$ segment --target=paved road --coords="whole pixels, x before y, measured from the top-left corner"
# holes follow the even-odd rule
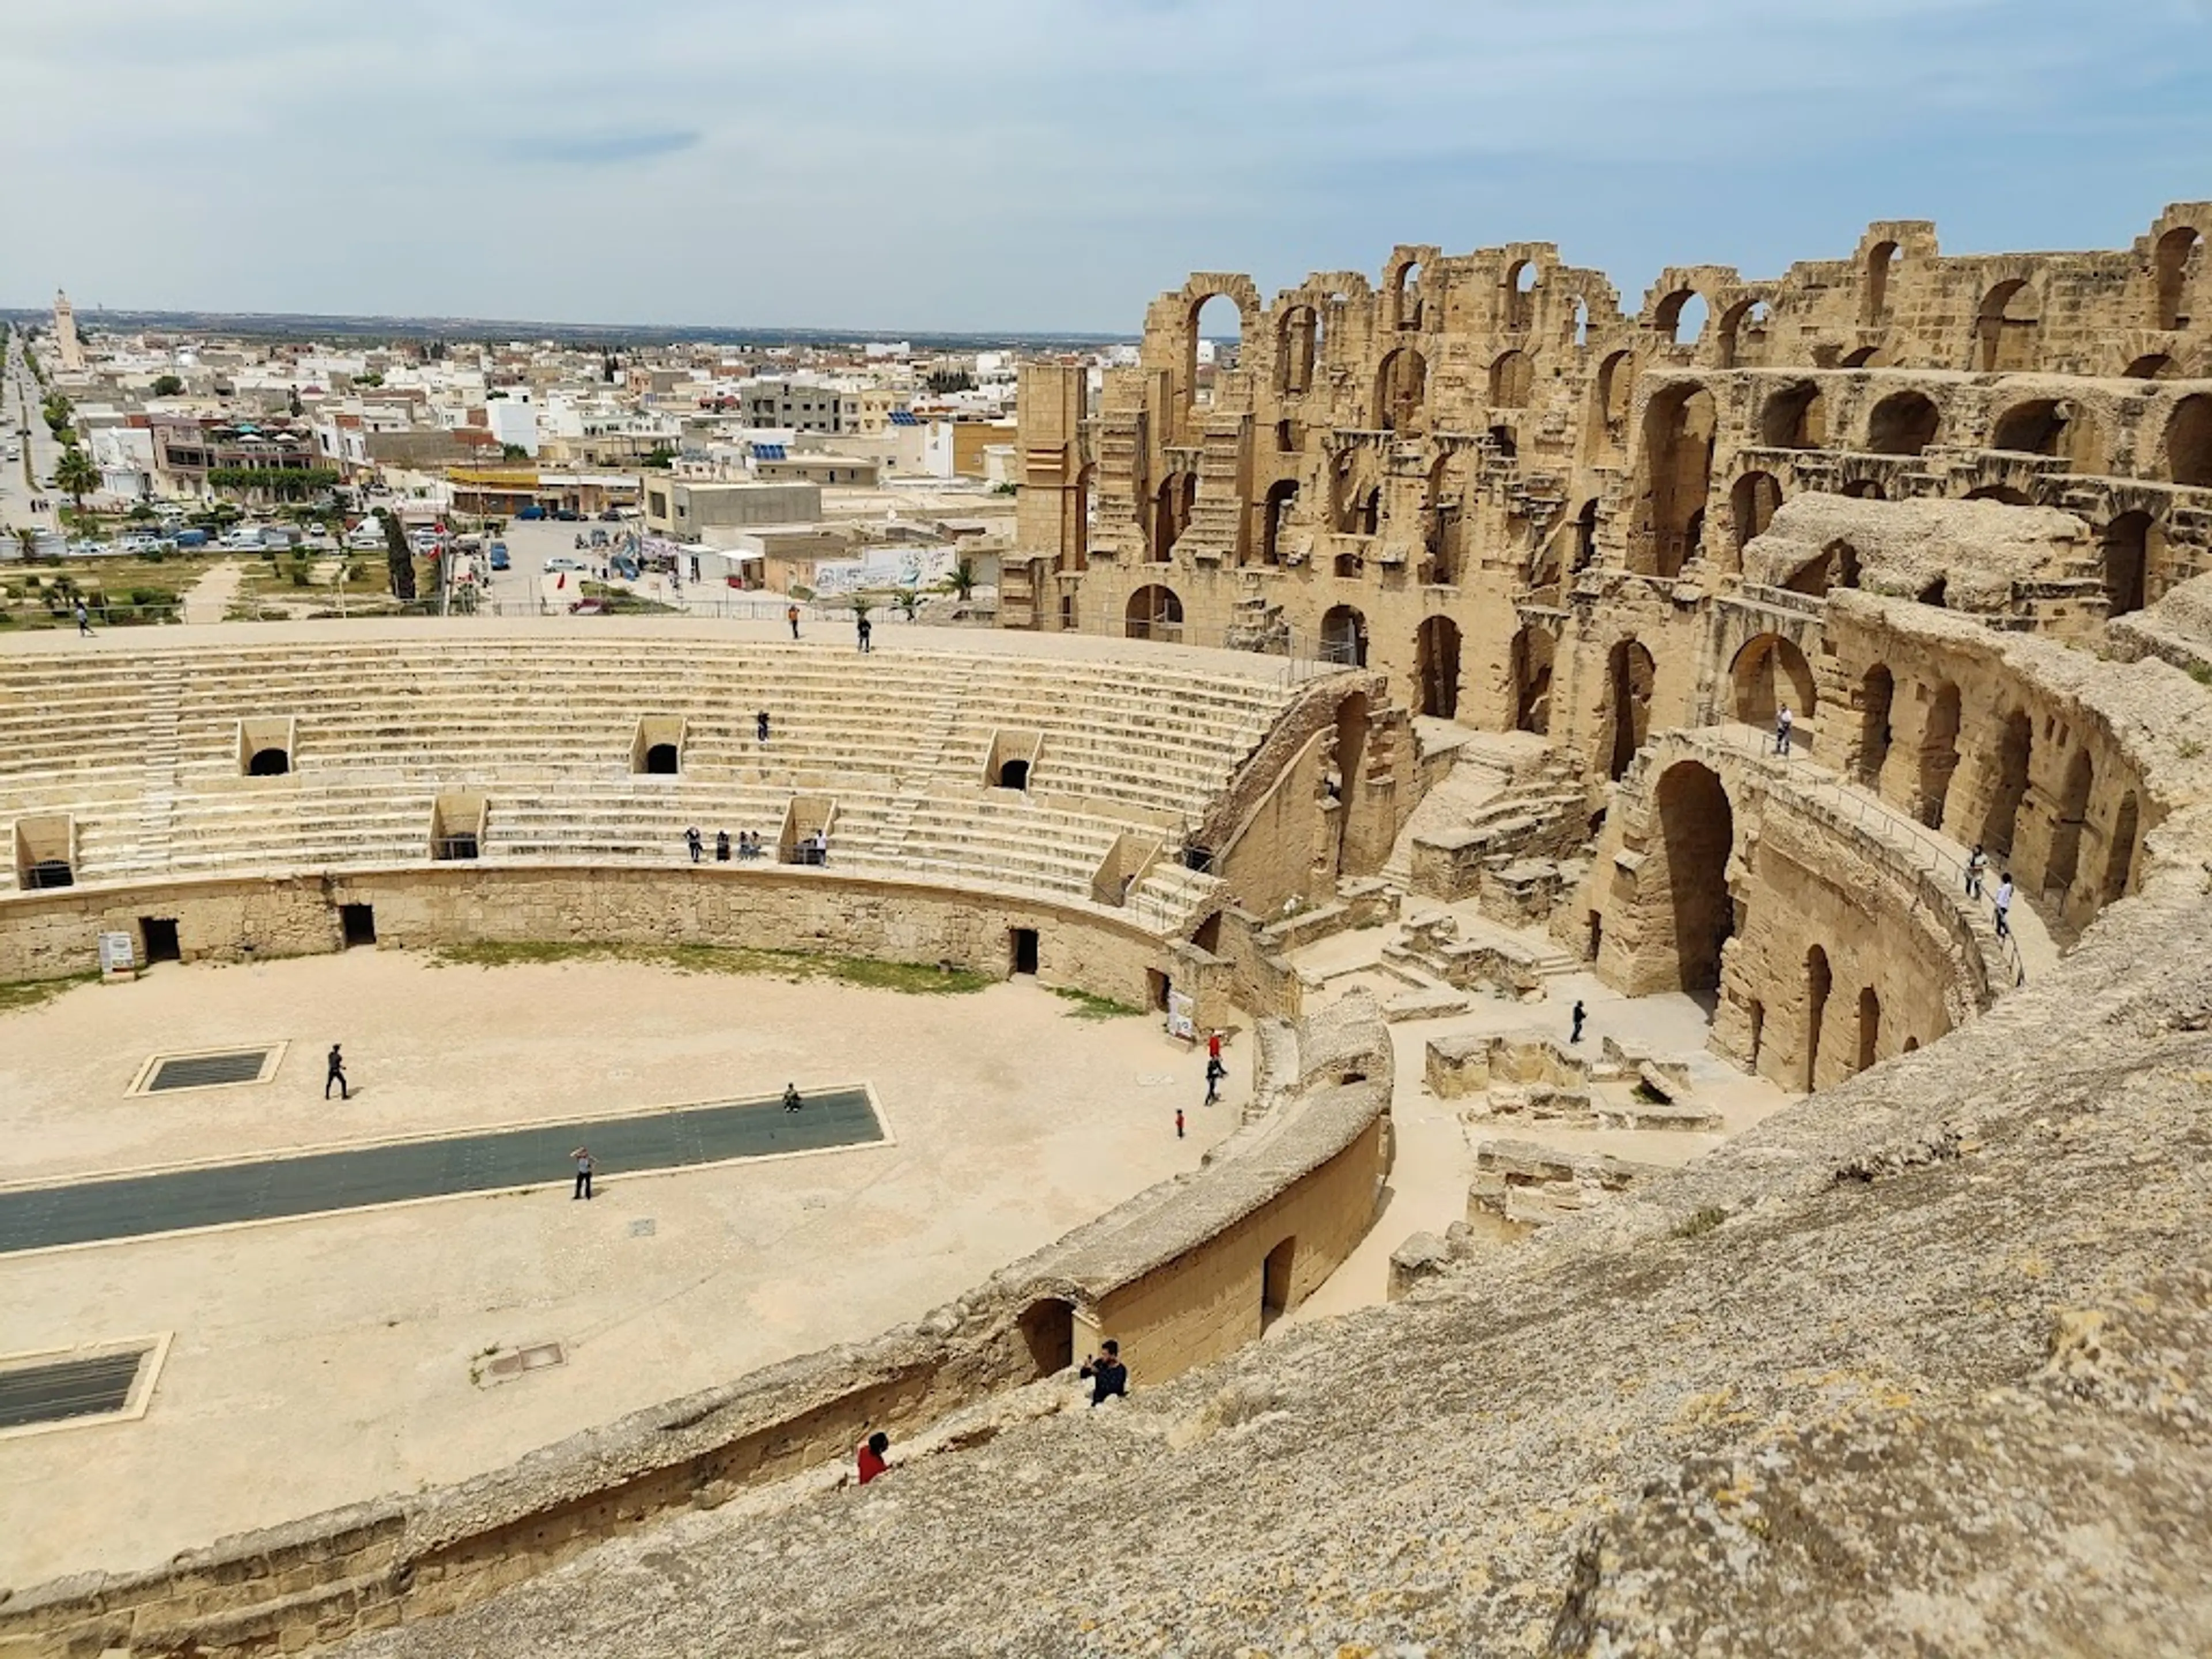
[[[41,393],[24,363],[20,335],[11,330],[5,370],[0,370],[0,452],[8,440],[23,443],[37,478],[49,477],[58,456],[58,447],[46,426],[39,408]],[[0,464],[0,527],[59,527],[52,511],[33,515],[29,505],[35,490],[26,483],[23,465],[21,461]],[[30,434],[27,441],[17,437],[19,428],[28,427]]]
[[[626,1118],[522,1128],[0,1193],[0,1255],[533,1185],[568,1186],[573,1177],[569,1154],[580,1143],[590,1146],[601,1185],[637,1173],[776,1154],[870,1144],[885,1136],[865,1091],[848,1089],[811,1095],[800,1112],[786,1112],[778,1099],[647,1113]]]

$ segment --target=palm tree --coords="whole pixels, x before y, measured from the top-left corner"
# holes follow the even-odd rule
[[[398,515],[378,507],[376,515],[382,526],[386,544],[387,564],[391,589],[394,597],[403,601],[412,601],[416,596],[412,554],[403,522]]]
[[[909,586],[897,589],[893,595],[893,600],[909,623],[915,620],[921,596],[917,589]]]
[[[85,495],[99,490],[101,484],[101,475],[98,468],[79,447],[70,445],[66,447],[54,470],[54,485],[71,496],[76,515],[81,521],[84,514],[83,501]]]
[[[973,561],[961,556],[940,583],[941,590],[955,595],[963,603],[970,599],[977,584],[977,578]]]

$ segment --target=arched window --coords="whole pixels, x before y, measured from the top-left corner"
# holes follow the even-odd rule
[[[1528,353],[1516,349],[1504,353],[1491,365],[1489,401],[1493,407],[1519,409],[1528,405],[1533,391],[1534,365]]]
[[[1654,331],[1674,344],[1693,344],[1702,337],[1710,310],[1703,296],[1690,289],[1680,289],[1663,298],[1654,313]]]
[[[2160,239],[2154,252],[2155,314],[2154,325],[2162,331],[2186,329],[2191,323],[2186,302],[2191,262],[2203,240],[2193,227],[2181,225],[2168,231]]]
[[[1243,315],[1236,301],[1228,295],[1217,294],[1202,297],[1193,309],[1186,381],[1188,406],[1206,409],[1212,404],[1219,378],[1237,368],[1242,348]]]
[[[1735,548],[1739,556],[1750,541],[1767,530],[1782,501],[1779,483],[1772,475],[1763,471],[1747,473],[1739,478],[1732,488],[1730,503]]]
[[[2034,367],[2036,319],[2029,309],[2033,295],[2027,292],[2026,280],[2015,278],[1996,283],[1985,295],[1978,309],[1977,323],[1977,365],[1982,372],[2015,372]]]
[[[1375,395],[1376,428],[1404,434],[1417,434],[1424,430],[1427,364],[1419,352],[1409,346],[1395,349],[1387,356],[1378,369]]]
[[[1504,284],[1506,295],[1505,328],[1508,332],[1525,332],[1534,326],[1535,307],[1534,298],[1538,277],[1537,269],[1533,261],[1522,259],[1515,262],[1506,272]]]
[[[1805,380],[1771,393],[1762,408],[1760,420],[1761,442],[1769,448],[1806,449],[1820,447],[1826,441],[1825,403],[1817,384]]]
[[[1272,566],[1280,564],[1282,532],[1295,510],[1299,488],[1297,479],[1280,480],[1269,488],[1263,507],[1261,556],[1262,563]]]
[[[1886,319],[1888,308],[1888,291],[1891,276],[1901,263],[1901,255],[1897,242],[1886,240],[1868,251],[1862,289],[1861,325],[1877,326]]]
[[[1368,640],[1365,617],[1357,608],[1339,604],[1324,613],[1321,627],[1322,655],[1326,661],[1361,668],[1366,665]]]
[[[1455,717],[1460,675],[1461,634],[1456,623],[1447,616],[1433,615],[1424,619],[1416,635],[1416,679],[1420,690],[1422,714],[1433,718],[1449,719]]]
[[[1128,638],[1181,642],[1184,609],[1178,596],[1166,586],[1156,584],[1141,587],[1131,595],[1125,610],[1125,633]]]
[[[1305,393],[1313,386],[1321,338],[1319,314],[1312,306],[1299,305],[1285,311],[1278,332],[1277,390],[1285,397]]]
[[[1424,298],[1420,281],[1420,267],[1416,261],[1398,268],[1392,284],[1393,310],[1395,328],[1407,331],[1417,331],[1424,327]]]
[[[1920,392],[1908,391],[1893,393],[1875,404],[1869,416],[1867,446],[1871,453],[1919,456],[1934,441],[1940,425],[1940,414],[1935,402]]]
[[[1651,573],[1670,579],[1677,575],[1695,551],[1711,481],[1716,422],[1715,399],[1701,385],[1689,383],[1668,386],[1652,398],[1646,411],[1644,467],[1648,483],[1650,518],[1647,568]]]
[[[2198,393],[2184,398],[2176,407],[2167,426],[2166,445],[2169,474],[2173,483],[2195,487],[2212,487],[2212,394]]]

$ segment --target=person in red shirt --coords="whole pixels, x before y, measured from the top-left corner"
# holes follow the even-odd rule
[[[864,1486],[887,1471],[888,1466],[885,1455],[890,1443],[889,1435],[879,1431],[873,1433],[857,1449],[858,1484]]]
[[[1221,1058],[1223,1047],[1223,1034],[1218,1028],[1210,1033],[1208,1040],[1208,1049],[1210,1060],[1218,1061]]]

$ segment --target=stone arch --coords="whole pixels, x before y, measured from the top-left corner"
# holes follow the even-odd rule
[[[1845,497],[1850,499],[1887,500],[1886,493],[1880,480],[1873,477],[1853,479],[1845,484],[1843,493]]]
[[[2169,477],[2174,483],[2194,487],[2212,487],[2212,394],[2197,393],[2183,398],[2175,407],[2167,426],[2165,442]]]
[[[1943,826],[1948,792],[1959,763],[1958,740],[1961,731],[1961,693],[1955,683],[1941,682],[1928,700],[1929,713],[1923,723],[1916,771],[1920,821],[1928,827],[1940,830]]]
[[[1184,617],[1182,604],[1178,595],[1164,585],[1151,584],[1140,587],[1131,595],[1125,609],[1125,635],[1130,638],[1181,642]]]
[[[2131,788],[2122,795],[2107,845],[2106,861],[2100,884],[2100,903],[2113,903],[2126,896],[2133,878],[2136,841],[2139,825],[2139,805],[2136,793]]]
[[[1197,483],[1195,474],[1179,471],[1168,474],[1157,490],[1153,505],[1152,533],[1147,547],[1151,562],[1168,562],[1175,545],[1187,530],[1194,508]]]
[[[1723,314],[1717,332],[1717,364],[1723,369],[1737,367],[1741,354],[1742,337],[1747,330],[1763,337],[1771,319],[1771,310],[1765,299],[1756,295],[1740,300]]]
[[[1424,618],[1416,633],[1416,677],[1420,690],[1421,712],[1429,717],[1455,719],[1461,671],[1461,632],[1456,623],[1448,616],[1437,614]]]
[[[1261,562],[1271,567],[1280,564],[1282,532],[1295,512],[1299,489],[1297,479],[1281,479],[1270,486],[1263,501],[1261,544]]]
[[[1531,623],[1520,628],[1513,638],[1510,654],[1515,729],[1540,735],[1547,735],[1556,644],[1550,631]]]
[[[291,769],[289,752],[280,745],[257,749],[249,758],[246,771],[249,776],[270,776],[288,775]]]
[[[1818,1087],[1820,1050],[1826,1006],[1832,990],[1833,977],[1827,953],[1817,943],[1808,949],[1805,961],[1807,988],[1807,1012],[1803,1062],[1803,1087],[1808,1093]]]
[[[1422,263],[1417,258],[1407,258],[1396,265],[1391,272],[1388,288],[1393,329],[1403,331],[1418,331],[1425,326],[1425,296],[1421,282]]]
[[[1325,612],[1321,622],[1321,654],[1325,660],[1345,665],[1365,667],[1368,652],[1368,634],[1366,620],[1360,610],[1348,605],[1337,605]]]
[[[2079,871],[2080,848],[2094,784],[2094,763],[2086,749],[2077,749],[2069,763],[2046,856],[2043,885],[2045,891],[2057,896],[2061,913],[2064,911],[2064,896],[2072,888]]]
[[[1185,366],[1185,409],[1208,407],[1214,402],[1214,388],[1225,368],[1217,339],[1215,356],[1205,386],[1201,385],[1201,343],[1209,307],[1218,320],[1232,310],[1237,319],[1237,343],[1228,355],[1231,364],[1238,360],[1246,342],[1257,337],[1256,292],[1243,296],[1218,288],[1197,293],[1191,300]]]
[[[2033,296],[2025,278],[2016,277],[1999,281],[1986,292],[1977,311],[1976,367],[1984,373],[2024,371],[2034,368],[2037,319],[2032,313]]]
[[[1648,562],[1650,573],[1670,579],[1677,575],[1693,554],[1710,488],[1717,420],[1716,400],[1702,384],[1689,382],[1668,386],[1651,398],[1644,419],[1644,469],[1650,506],[1650,545]]]
[[[1902,260],[1899,244],[1893,240],[1883,240],[1868,250],[1863,270],[1861,299],[1861,325],[1869,327],[1879,325],[1887,315],[1889,282]]]
[[[1632,353],[1625,349],[1610,353],[1600,364],[1595,399],[1605,434],[1616,442],[1625,434],[1632,407],[1637,366]]]
[[[1323,329],[1317,307],[1302,302],[1287,307],[1281,314],[1277,329],[1276,389],[1281,396],[1300,396],[1312,389],[1320,357]]]
[[[2165,352],[2152,352],[2133,358],[2123,370],[2123,378],[2154,380],[2173,378],[2177,367],[2173,358]]]
[[[1825,400],[1817,382],[1800,381],[1771,393],[1762,406],[1759,424],[1761,441],[1765,447],[1802,450],[1822,447],[1826,437]]]
[[[2100,537],[2104,581],[2108,599],[2108,616],[2117,617],[2139,611],[2146,605],[2152,523],[2148,512],[2136,511],[2118,515],[2105,526]]]
[[[1879,347],[1862,345],[1842,356],[1838,366],[1845,369],[1856,369],[1885,366],[1889,360]]]
[[[1868,986],[1861,989],[1858,1002],[1856,1072],[1863,1072],[1876,1064],[1879,1057],[1881,1017],[1880,1000],[1875,987]]]
[[[1886,397],[1875,405],[1869,418],[1867,448],[1873,453],[1918,456],[1936,440],[1941,423],[1940,410],[1933,400],[1917,391],[1902,391]]]
[[[2168,230],[2160,238],[2154,251],[2154,326],[2162,331],[2175,331],[2188,328],[2193,319],[2185,308],[2190,262],[2203,240],[2195,226],[2181,225]]]
[[[1816,712],[1816,690],[1811,667],[1802,649],[1780,634],[1768,633],[1754,636],[1738,652],[1730,669],[1735,720],[1765,728],[1773,725],[1780,706],[1790,706],[1796,720],[1809,720]]]
[[[1520,409],[1527,406],[1533,392],[1534,365],[1528,353],[1516,349],[1500,355],[1492,364],[1489,374],[1489,403],[1494,407]]]
[[[1731,489],[1730,502],[1734,544],[1740,562],[1743,550],[1752,539],[1765,532],[1782,502],[1781,485],[1772,474],[1763,471],[1755,471],[1741,475]]]
[[[1539,282],[1539,270],[1534,260],[1523,258],[1514,261],[1507,269],[1502,281],[1505,296],[1505,328],[1507,332],[1527,332],[1533,325],[1535,307],[1534,294]]]
[[[1877,663],[1869,668],[1862,679],[1860,691],[1861,725],[1857,772],[1864,786],[1879,794],[1893,740],[1892,715],[1895,690],[1893,676],[1887,665]]]
[[[2007,717],[2000,733],[1994,761],[1993,784],[1978,839],[1994,860],[2008,857],[2013,849],[2019,811],[2028,788],[2033,746],[2033,722],[2026,710],[2015,709]]]
[[[1377,369],[1374,397],[1374,426],[1378,429],[1413,435],[1424,430],[1428,369],[1425,359],[1418,349],[1406,345],[1389,352]]]
[[[1594,562],[1596,550],[1596,536],[1600,507],[1599,498],[1593,496],[1585,501],[1573,521],[1574,538],[1571,570],[1578,573]]]
[[[2100,449],[2094,417],[2083,407],[2067,399],[2034,398],[2010,406],[1993,422],[1989,448],[2008,452],[2069,457],[2077,471],[2096,471]]]
[[[1726,878],[1735,841],[1732,805],[1717,774],[1699,762],[1683,760],[1667,769],[1653,791],[1658,831],[1650,846],[1661,867],[1655,874],[1666,896],[1665,921],[1670,930],[1675,988],[1691,992],[1716,990],[1720,983],[1723,949],[1733,932],[1734,910]]]
[[[1979,487],[1971,490],[1961,499],[1967,501],[1987,501],[2007,506],[2026,506],[2033,504],[2030,496],[2024,491],[2014,486],[1992,484]]]
[[[1656,669],[1650,652],[1634,638],[1618,641],[1607,656],[1605,719],[1608,754],[1608,778],[1617,781],[1625,775],[1648,734],[1651,700]]]
[[[1674,344],[1695,344],[1703,334],[1711,310],[1704,296],[1692,289],[1682,288],[1671,292],[1660,301],[1654,313],[1653,330]],[[1689,330],[1688,339],[1684,339],[1683,330]]]

